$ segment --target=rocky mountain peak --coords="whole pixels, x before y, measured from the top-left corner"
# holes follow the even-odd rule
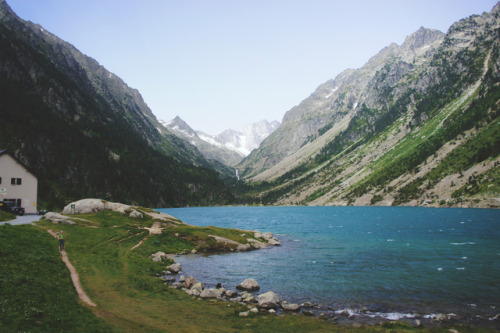
[[[193,137],[197,136],[196,132],[182,119],[178,116],[176,116],[176,117],[168,122],[160,121],[161,124],[165,127],[175,131],[179,131],[183,133],[188,136]]]
[[[437,41],[441,41],[444,38],[445,34],[438,30],[432,29],[428,29],[421,26],[417,31],[406,37],[404,42],[400,48],[404,50],[415,51],[416,49],[428,46]]]

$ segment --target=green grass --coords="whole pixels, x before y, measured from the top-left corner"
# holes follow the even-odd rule
[[[14,219],[17,217],[14,214],[6,212],[2,210],[0,210],[0,222],[9,221]]]
[[[57,242],[44,230],[38,227],[30,225],[15,226],[5,225],[0,227],[0,332],[105,332],[110,331],[109,326],[84,306],[79,303],[77,294],[72,284],[68,270],[60,258],[60,254],[57,250]]]
[[[119,213],[103,212],[96,214],[78,216],[87,220],[74,225],[56,224],[45,221],[36,222],[40,226],[0,226],[0,331],[53,332],[63,331],[76,332],[306,332],[418,332],[423,330],[399,323],[362,327],[339,326],[316,318],[297,315],[278,316],[266,314],[256,314],[242,319],[238,314],[249,309],[239,304],[193,298],[180,290],[169,288],[155,275],[171,262],[154,262],[148,257],[156,251],[175,252],[189,247],[200,248],[200,243],[208,246],[209,233],[241,241],[241,230],[224,229],[213,227],[197,227],[169,224],[163,235],[151,235],[136,249],[131,248],[147,236],[147,231],[141,228],[148,220],[131,219]],[[43,229],[64,230],[68,257],[79,273],[82,285],[97,307],[89,309],[81,304],[71,283],[68,271],[60,259],[56,241]],[[434,328],[428,331],[447,331],[447,329]],[[464,331],[473,331],[467,327]]]

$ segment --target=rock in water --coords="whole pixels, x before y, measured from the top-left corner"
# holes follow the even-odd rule
[[[279,302],[279,298],[278,297],[274,292],[270,291],[260,295],[257,298],[258,304],[260,308],[270,309],[274,309],[278,307]]]
[[[296,312],[300,310],[300,305],[298,304],[289,303],[284,301],[281,305],[283,309],[283,310],[287,311],[291,311]]]
[[[260,287],[256,280],[249,278],[250,279],[246,279],[236,287],[238,288],[236,289],[250,291],[255,291],[260,289]]]
[[[176,263],[174,264],[173,264],[167,267],[167,268],[171,273],[175,274],[179,273],[182,269],[182,268],[181,264],[177,263]]]

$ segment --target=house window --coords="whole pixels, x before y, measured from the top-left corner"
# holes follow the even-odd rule
[[[11,185],[21,185],[22,183],[22,182],[21,178],[11,178]]]

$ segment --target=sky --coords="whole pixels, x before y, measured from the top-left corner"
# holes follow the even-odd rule
[[[359,68],[384,47],[392,43],[403,44],[405,37],[422,27],[436,29],[446,32],[453,23],[468,16],[491,10],[497,1],[489,0],[229,0],[5,0],[19,17],[38,24],[73,45],[83,53],[95,59],[108,70],[123,79],[127,85],[138,90],[157,118],[167,121],[179,116],[193,128],[211,134],[216,134],[228,128],[238,129],[263,119],[281,121],[285,113],[310,95],[321,84],[348,68]]]

